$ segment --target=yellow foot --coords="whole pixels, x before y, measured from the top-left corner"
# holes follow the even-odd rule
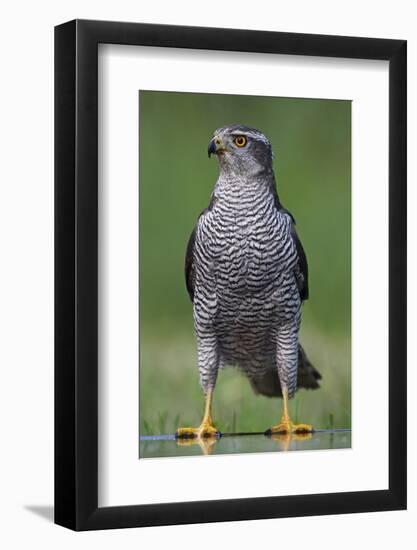
[[[314,430],[312,426],[307,424],[295,424],[290,420],[283,419],[278,425],[273,426],[266,431],[264,435],[285,434],[311,434]]]
[[[220,432],[211,424],[207,423],[203,423],[197,428],[178,428],[175,435],[177,439],[186,439],[217,438],[221,437]]]

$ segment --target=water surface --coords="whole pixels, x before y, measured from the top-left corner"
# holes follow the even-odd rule
[[[168,457],[212,455],[243,453],[304,451],[351,448],[351,430],[318,430],[312,434],[287,436],[283,435],[267,436],[258,433],[252,434],[225,434],[217,439],[195,440],[197,439],[176,440],[174,435],[150,436],[140,436],[140,458]]]

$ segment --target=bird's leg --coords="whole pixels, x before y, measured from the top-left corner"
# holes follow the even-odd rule
[[[289,413],[288,400],[288,388],[282,388],[283,400],[283,407],[281,420],[279,424],[272,426],[268,431],[267,429],[266,435],[279,434],[303,434],[310,433],[314,431],[312,426],[307,424],[294,424],[291,419]]]
[[[213,424],[211,411],[212,407],[212,400],[214,389],[216,383],[219,364],[219,354],[216,334],[213,333],[212,326],[199,326],[197,331],[198,347],[198,362],[200,377],[200,384],[203,389],[205,398],[205,404],[204,415],[201,423],[198,428],[179,428],[176,433],[177,439],[186,438],[207,438],[220,436],[220,434]]]
[[[281,421],[267,430],[266,435],[277,434],[302,434],[311,433],[313,430],[312,426],[307,424],[294,424],[290,418],[289,409],[289,398],[293,396],[296,390],[297,384],[298,362],[298,350],[299,346],[298,337],[300,318],[298,315],[294,320],[285,326],[280,328],[277,337],[277,352],[276,359],[279,379],[282,391],[283,403]]]
[[[188,427],[184,428],[179,428],[176,432],[176,437],[180,439],[194,438],[198,438],[219,437],[220,433],[216,428],[213,423],[211,411],[212,407],[212,402],[213,390],[209,389],[206,394],[205,399],[205,406],[204,415],[201,423],[198,428],[192,428]]]

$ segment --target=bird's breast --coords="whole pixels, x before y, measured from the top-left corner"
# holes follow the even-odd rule
[[[254,212],[238,210],[227,215],[220,215],[213,220],[214,237],[211,248],[213,267],[218,291],[228,293],[253,293],[272,285],[280,274],[280,252],[282,237],[279,225],[272,212],[261,215]]]

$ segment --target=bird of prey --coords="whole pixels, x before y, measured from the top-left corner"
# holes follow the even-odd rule
[[[302,302],[308,298],[308,269],[306,255],[296,231],[294,217],[282,206],[277,192],[273,168],[273,156],[271,144],[261,131],[240,125],[217,128],[208,146],[208,156],[217,155],[219,165],[219,175],[208,208],[202,212],[188,242],[185,265],[186,285],[193,304],[194,323],[197,340],[200,381],[205,397],[205,412],[200,426],[196,428],[179,428],[176,433],[177,438],[202,438],[220,436],[212,420],[211,405],[219,368],[236,365],[247,377],[255,393],[283,399],[281,420],[264,433],[271,434],[309,433],[314,429],[308,424],[293,424],[289,414],[288,401],[300,387],[315,389],[321,376],[311,364],[299,342],[299,332]]]

